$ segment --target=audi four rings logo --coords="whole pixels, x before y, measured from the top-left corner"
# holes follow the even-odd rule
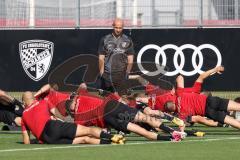
[[[140,70],[143,74],[150,76],[155,76],[160,74],[161,73],[167,76],[173,76],[179,74],[179,73],[186,76],[191,76],[197,73],[202,74],[204,71],[200,69],[202,68],[203,64],[203,56],[202,49],[211,49],[216,54],[217,58],[216,66],[220,66],[222,62],[222,57],[220,52],[214,45],[208,44],[203,44],[199,46],[198,47],[191,44],[185,44],[179,47],[173,44],[167,44],[161,47],[158,46],[154,44],[151,44],[144,46],[139,52],[137,56],[137,63]],[[151,72],[145,69],[144,68],[141,63],[141,59],[143,54],[149,49],[153,49],[156,50],[155,62],[157,70]],[[192,59],[192,65],[194,69],[191,71],[184,71],[183,69],[185,62],[185,56],[183,52],[184,49],[191,49],[193,50]],[[173,59],[173,63],[175,68],[176,69],[172,71],[168,71],[164,70],[167,62],[167,59],[165,51],[165,50],[170,49],[176,50],[175,51]],[[161,55],[162,61],[161,65],[159,59]],[[197,55],[199,59],[199,63],[197,65]],[[178,62],[178,58],[180,55],[180,62]]]

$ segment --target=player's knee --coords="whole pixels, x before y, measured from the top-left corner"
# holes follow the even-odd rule
[[[14,123],[18,126],[21,126],[21,117],[16,117],[14,121],[16,122]]]
[[[134,120],[138,122],[145,122],[147,119],[147,115],[142,113],[143,112],[138,112],[135,117]]]
[[[82,143],[83,142],[85,144],[89,143],[91,138],[87,136],[83,137]]]
[[[144,112],[146,115],[150,115],[153,114],[151,109],[147,108],[146,109],[145,107]]]

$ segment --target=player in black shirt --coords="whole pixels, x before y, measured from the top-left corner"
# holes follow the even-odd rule
[[[124,24],[122,20],[120,19],[115,19],[113,23],[113,33],[106,35],[101,39],[98,50],[99,58],[99,69],[101,78],[100,87],[101,89],[106,90],[113,92],[119,93],[120,95],[126,93],[126,81],[131,70],[134,56],[135,52],[133,47],[133,43],[130,37],[122,33]]]

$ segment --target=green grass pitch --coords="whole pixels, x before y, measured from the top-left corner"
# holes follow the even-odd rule
[[[205,127],[200,125],[195,126],[188,129],[198,129],[206,132],[206,137],[188,137],[181,142],[176,143],[159,141],[150,141],[133,134],[127,135],[127,143],[124,145],[42,145],[38,144],[26,145],[21,144],[22,138],[20,132],[0,132],[0,160],[47,160],[57,159],[58,160],[72,160],[76,159],[97,160],[138,160],[144,159],[175,160],[181,159],[182,160],[203,160],[207,159],[212,160],[238,160],[240,156],[240,131],[232,128]],[[239,92],[214,92],[214,95],[233,99],[239,95]]]
[[[25,145],[21,144],[22,140],[21,134],[12,132],[11,133],[5,132],[0,132],[0,160],[28,160],[32,159],[36,160],[55,159],[61,160],[72,159],[81,159],[94,160],[99,159],[110,160],[118,160],[129,159],[133,160],[148,159],[163,159],[174,160],[178,159],[191,160],[209,159],[214,160],[239,159],[240,131],[232,128],[214,128],[199,126],[193,128],[197,128],[207,133],[205,137],[188,137],[181,142],[164,142],[150,141],[133,134],[127,135],[127,143],[124,145],[43,145],[39,144]]]

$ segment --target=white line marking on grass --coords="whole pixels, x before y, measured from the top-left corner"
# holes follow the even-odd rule
[[[4,152],[8,152],[25,151],[33,151],[42,150],[59,149],[77,148],[82,148],[99,147],[110,147],[121,146],[125,146],[123,145],[69,145],[69,146],[45,147],[32,148],[16,149],[10,149],[0,150],[0,153]],[[228,140],[233,140],[240,139],[240,137],[232,137],[228,138],[224,137],[223,138],[211,139],[203,139],[187,140],[179,142],[175,142],[176,143],[180,143],[197,142],[215,141]],[[132,145],[136,145],[153,144],[170,143],[174,144],[174,142],[167,141],[152,141],[148,142],[142,142],[130,143],[124,144],[128,146]]]

